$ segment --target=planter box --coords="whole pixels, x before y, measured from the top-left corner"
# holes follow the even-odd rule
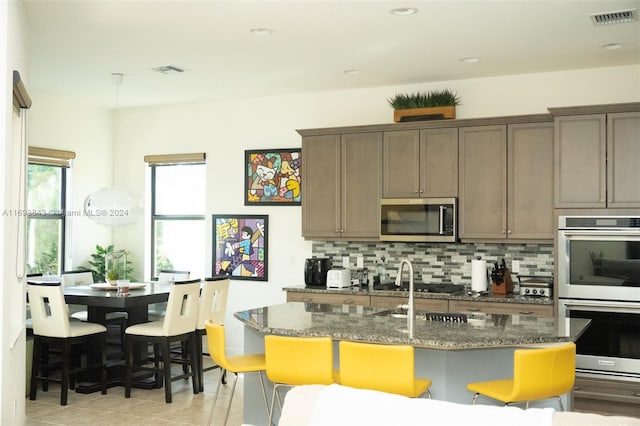
[[[456,116],[455,111],[455,106],[447,106],[441,107],[418,108],[394,110],[394,122],[421,121],[428,120],[451,119],[455,119]]]

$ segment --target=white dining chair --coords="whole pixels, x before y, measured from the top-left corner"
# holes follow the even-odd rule
[[[74,270],[62,272],[60,279],[63,287],[94,284],[93,273],[87,270]],[[105,324],[118,327],[120,338],[120,345],[124,347],[124,331],[127,325],[127,312],[110,312],[105,314]],[[88,321],[88,311],[85,309],[79,310],[77,305],[70,306],[71,318],[82,321]]]
[[[198,382],[196,343],[196,325],[198,317],[198,307],[201,280],[177,281],[170,288],[166,314],[161,320],[133,325],[125,329],[126,341],[126,374],[125,397],[130,399],[131,393],[133,371],[149,371],[153,372],[158,383],[164,383],[165,391],[165,402],[172,403],[171,381],[192,377],[193,394],[199,393],[200,386]],[[187,361],[189,365],[189,372],[174,376],[171,375],[171,354],[170,347],[172,342],[184,342],[185,346],[189,352]],[[142,344],[153,344],[153,366],[149,366],[149,360],[145,360],[139,365],[134,365],[134,352],[137,345]]]
[[[196,338],[197,350],[200,355],[198,358],[198,368],[200,391],[203,392],[203,375],[205,371],[209,371],[221,367],[215,364],[205,369],[203,361],[203,339],[207,339],[206,334],[206,328],[205,324],[208,320],[212,323],[218,325],[223,325],[226,312],[230,280],[228,276],[224,275],[205,278],[202,287],[200,295],[198,315],[198,320],[196,326]],[[207,355],[210,354],[207,341]],[[222,380],[226,383],[226,378],[223,374]]]
[[[169,284],[178,281],[183,281],[190,280],[190,271],[178,270],[160,270],[158,277],[154,280],[161,284]],[[165,315],[167,304],[166,302],[161,302],[149,306],[148,316],[150,321],[156,321],[161,319]]]
[[[102,394],[106,394],[106,357],[105,346],[107,329],[104,325],[88,322],[70,321],[61,284],[57,282],[53,283],[27,283],[28,298],[32,317],[34,342],[30,383],[30,400],[36,399],[38,381],[42,382],[44,392],[48,389],[48,382],[53,381],[61,384],[61,394],[60,401],[61,405],[67,405],[69,388],[73,388],[76,374],[88,370],[100,370],[100,385]],[[60,378],[50,376],[49,372],[55,368],[49,361],[49,353],[54,347],[60,351],[61,374]],[[84,366],[73,363],[77,356],[76,347],[84,346],[88,361]],[[94,362],[88,352],[93,350],[97,350],[100,355],[98,360]]]

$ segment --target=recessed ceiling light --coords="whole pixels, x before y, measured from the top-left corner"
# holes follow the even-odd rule
[[[362,71],[358,69],[347,69],[342,72],[346,75],[356,75],[362,73]]]
[[[274,31],[270,29],[266,28],[254,28],[249,30],[250,33],[257,36],[265,36],[273,34]]]
[[[391,9],[390,13],[397,16],[407,16],[412,15],[418,12],[418,9],[414,8],[406,7],[408,8],[397,8]]]
[[[468,63],[475,63],[480,61],[481,60],[477,57],[467,57],[459,59],[461,62]]]
[[[602,47],[607,50],[613,50],[620,49],[623,45],[620,43],[606,43],[608,44],[603,44]]]

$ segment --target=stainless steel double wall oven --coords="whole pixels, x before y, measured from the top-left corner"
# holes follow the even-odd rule
[[[559,319],[586,318],[591,319],[591,325],[577,341],[576,373],[586,376],[640,381],[640,216],[559,216],[558,236],[558,315]]]

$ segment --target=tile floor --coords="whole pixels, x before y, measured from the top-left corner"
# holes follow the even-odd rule
[[[134,388],[129,399],[124,398],[124,387],[113,387],[108,389],[107,395],[103,395],[99,392],[91,394],[81,394],[69,391],[68,406],[60,406],[59,401],[59,385],[50,383],[49,392],[42,392],[39,387],[36,400],[32,401],[26,398],[26,426],[61,425],[90,425],[94,426],[119,425],[153,426],[160,425],[206,425],[219,376],[219,370],[215,369],[204,373],[204,393],[193,394],[190,380],[180,380],[172,382],[173,400],[172,404],[165,404],[164,389],[147,390]],[[242,424],[242,376],[240,374],[229,417],[228,426],[237,426]],[[224,412],[231,390],[233,375],[228,375],[228,384],[222,386],[221,396],[215,409],[213,425],[221,425],[224,419]],[[210,364],[211,359],[205,359],[205,367]]]

